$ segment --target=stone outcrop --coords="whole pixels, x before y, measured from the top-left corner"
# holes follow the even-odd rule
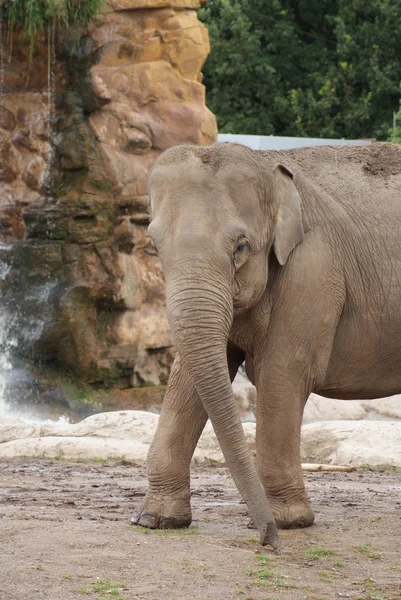
[[[157,424],[159,416],[143,411],[121,411],[94,415],[74,425],[63,422],[55,423],[29,423],[25,421],[5,417],[0,420],[0,459],[21,456],[74,459],[123,459],[137,461],[145,461]],[[225,462],[210,422],[208,422],[198,444],[194,457],[195,462]],[[249,447],[254,451],[254,423],[245,423],[244,428]]]
[[[141,462],[145,460],[158,422],[158,415],[142,411],[120,411],[93,415],[74,425],[63,422],[49,423],[30,423],[21,420],[4,417],[0,420],[0,458],[25,457],[36,457],[78,459],[123,459]],[[328,423],[315,423],[304,425],[302,429],[302,458],[305,470],[317,470],[316,464],[339,465],[355,467],[370,466],[384,466],[401,467],[401,423],[381,421],[335,421]],[[194,461],[204,463],[224,463],[224,459],[210,423],[208,422],[195,450]],[[255,454],[255,423],[243,423],[244,431],[251,452]]]
[[[320,422],[307,424],[302,429],[302,438],[301,453],[302,459],[317,463],[322,462],[332,464],[341,464],[353,466],[380,466],[401,467],[401,423],[396,421],[333,421],[324,423]]]
[[[164,285],[160,266],[148,240],[147,172],[158,154],[170,146],[182,143],[213,144],[217,135],[215,118],[206,107],[201,71],[209,50],[208,34],[195,13],[201,4],[195,0],[109,0],[103,13],[77,43],[59,31],[54,37],[50,61],[52,67],[49,80],[47,39],[41,41],[29,66],[28,45],[15,36],[10,64],[5,50],[2,106],[0,113],[0,260],[10,268],[0,283],[3,301],[10,314],[10,334],[23,357],[57,364],[80,380],[96,385],[125,388],[166,384],[174,354],[164,309]]]
[[[304,410],[303,421],[304,424],[320,421],[365,420],[397,420],[401,419],[401,397],[400,395],[372,400],[341,400],[325,398],[316,394],[312,393],[309,397]],[[236,400],[240,410],[243,421],[254,421],[256,412],[256,389],[247,378],[239,373],[233,383],[233,389]]]

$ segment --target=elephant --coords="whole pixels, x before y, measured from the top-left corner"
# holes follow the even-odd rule
[[[277,547],[277,528],[307,527],[315,521],[304,483],[301,464],[300,433],[304,407],[311,391],[332,399],[371,399],[401,393],[401,146],[386,143],[317,147],[280,151],[258,151],[238,144],[220,143],[206,147],[187,145],[172,147],[160,155],[151,168],[148,181],[151,211],[149,235],[160,258],[166,282],[166,308],[173,339],[177,349],[158,424],[147,459],[148,491],[133,515],[132,523],[152,528],[183,527],[191,523],[190,490],[190,460],[206,422],[210,418],[229,470],[259,532],[261,543]],[[256,461],[250,456],[230,383],[244,360],[246,371],[257,390],[256,425]]]

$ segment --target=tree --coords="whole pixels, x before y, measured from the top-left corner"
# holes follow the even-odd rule
[[[388,133],[388,139],[392,142],[401,144],[401,99],[400,102],[400,107],[398,112],[396,115],[395,127],[390,129]]]
[[[211,0],[199,13],[209,30],[212,50],[204,69],[208,104],[217,116],[220,131],[233,133],[299,135],[323,137],[370,138],[386,139],[394,110],[398,107],[400,97],[401,65],[401,2],[397,0]]]

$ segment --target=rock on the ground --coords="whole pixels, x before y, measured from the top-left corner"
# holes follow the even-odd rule
[[[23,457],[38,457],[76,459],[123,459],[135,461],[144,461],[158,423],[158,416],[144,411],[120,411],[94,415],[76,424],[60,423],[28,423],[19,419],[4,417],[0,418],[0,458]],[[315,423],[304,425],[302,432],[302,461],[308,463],[324,463],[338,465],[360,466],[366,464],[373,465],[388,465],[401,467],[401,422],[377,421],[337,421]],[[202,435],[194,455],[195,462],[213,462],[222,463],[224,459],[210,423],[208,422]],[[255,452],[255,423],[243,423],[244,430],[251,451]]]
[[[102,459],[119,458],[136,461],[144,461],[157,426],[159,416],[143,411],[120,411],[93,415],[76,424],[70,424],[65,422],[41,423],[29,423],[20,419],[2,417],[0,421],[0,458],[20,457],[36,457],[78,459]],[[223,457],[212,427],[208,421],[193,458],[197,462],[223,462]],[[244,429],[250,448],[254,449],[254,425],[246,422]]]
[[[316,394],[311,394],[305,407],[303,423],[308,423],[316,421],[357,420],[378,420],[401,419],[401,396],[396,396],[372,400],[341,400],[324,398]]]
[[[369,465],[373,466],[386,465],[397,467],[401,467],[401,423],[394,421],[333,421],[324,423],[320,422],[304,425],[302,431],[302,438],[301,453],[303,461],[319,463],[338,464],[356,466]]]
[[[401,395],[391,397],[372,400],[339,400],[326,398],[313,393],[309,397],[305,407],[303,421],[304,424],[317,421],[356,420],[370,419],[377,420],[401,419]],[[234,396],[237,402],[241,415],[242,421],[255,421],[256,407],[256,388],[244,375],[238,373],[233,383]]]

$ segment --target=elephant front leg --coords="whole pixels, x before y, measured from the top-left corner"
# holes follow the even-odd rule
[[[300,453],[300,436],[303,411],[308,392],[300,390],[303,386],[301,378],[289,373],[275,377],[274,370],[266,368],[265,374],[259,375],[257,385],[257,412],[256,441],[257,453],[256,458],[258,473],[270,501],[277,526],[285,529],[311,526],[314,520],[314,514],[304,484]]]
[[[150,448],[147,459],[148,490],[143,502],[134,512],[131,523],[151,528],[177,528],[189,526],[192,520],[190,502],[190,463],[197,443],[206,423],[207,416],[200,399],[189,377],[183,368],[177,354],[171,373],[156,432]]]

